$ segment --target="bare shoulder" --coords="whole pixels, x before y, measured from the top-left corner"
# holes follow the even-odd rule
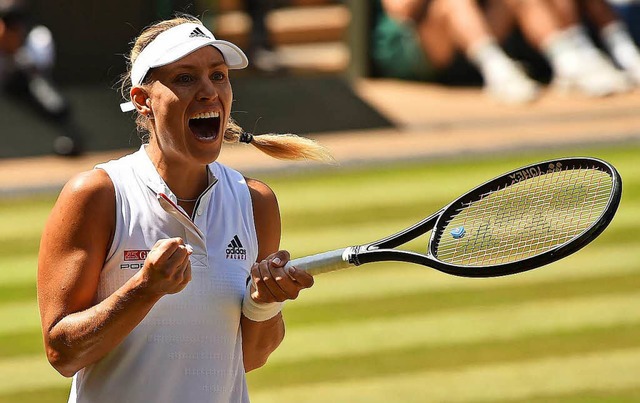
[[[43,244],[47,241],[61,242],[62,238],[69,242],[75,241],[73,246],[77,247],[79,243],[90,248],[89,241],[96,241],[96,238],[101,238],[101,249],[108,243],[113,234],[115,223],[115,190],[112,180],[104,170],[96,169],[80,173],[71,178],[63,188],[51,212],[43,233]]]
[[[251,178],[245,178],[254,204],[258,203],[261,204],[265,203],[270,204],[274,203],[277,204],[277,200],[276,196],[274,192],[268,185],[261,181]]]
[[[269,198],[275,198],[275,194],[273,190],[265,183],[259,180],[253,178],[245,177],[245,179],[252,195],[252,197],[259,196]]]
[[[113,182],[107,173],[101,169],[94,169],[77,174],[68,181],[61,193],[61,197],[63,196],[72,195],[76,197],[89,197],[93,198],[110,197],[115,197],[115,192]]]

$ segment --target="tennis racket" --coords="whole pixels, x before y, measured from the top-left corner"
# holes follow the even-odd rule
[[[449,274],[467,277],[489,277],[513,274],[536,268],[561,259],[579,250],[600,235],[613,218],[620,201],[622,188],[621,177],[613,166],[602,160],[591,158],[566,158],[537,163],[514,170],[481,185],[461,196],[434,214],[408,228],[380,240],[366,244],[357,245],[292,260],[287,264],[306,271],[313,275],[347,268],[373,262],[398,261],[428,266]],[[432,230],[426,254],[395,248]]]

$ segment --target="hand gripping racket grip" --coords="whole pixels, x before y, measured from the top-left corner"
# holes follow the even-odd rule
[[[295,259],[288,262],[285,266],[285,270],[293,266],[298,269],[303,270],[312,275],[320,274],[347,268],[352,265],[349,261],[349,257],[353,248],[349,247],[345,249],[339,249]]]

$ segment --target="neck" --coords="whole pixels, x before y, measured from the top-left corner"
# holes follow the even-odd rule
[[[171,190],[181,203],[193,203],[208,186],[208,173],[206,165],[189,163],[190,162],[182,159],[178,160],[173,160],[164,153],[158,151],[156,147],[147,146],[146,149],[151,160],[159,174]]]

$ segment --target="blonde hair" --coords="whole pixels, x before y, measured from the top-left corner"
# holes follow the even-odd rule
[[[226,126],[223,140],[228,143],[239,143],[242,136],[243,142],[251,144],[266,154],[278,159],[287,160],[312,160],[326,162],[331,162],[335,161],[327,149],[313,140],[292,134],[271,134],[249,135],[230,117]],[[190,15],[182,14],[174,18],[156,23],[144,29],[134,42],[127,60],[127,70],[120,79],[120,91],[124,99],[128,99],[132,87],[131,76],[132,65],[145,47],[155,39],[161,33],[176,26],[186,23],[203,24],[198,18]],[[149,118],[139,113],[136,117],[136,125],[143,141],[148,141],[148,137],[151,132]]]

